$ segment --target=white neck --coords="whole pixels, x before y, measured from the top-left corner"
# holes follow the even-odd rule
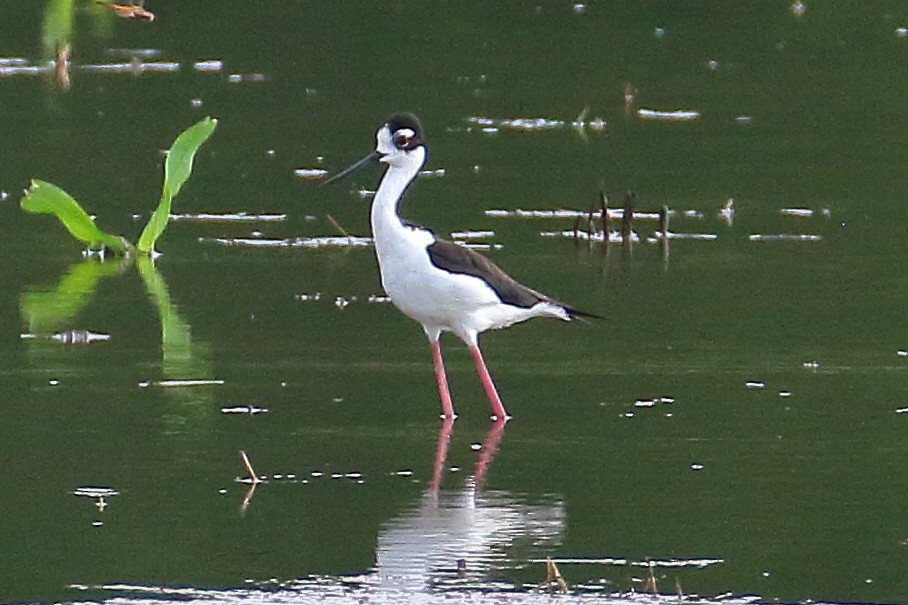
[[[424,164],[426,156],[424,147],[419,147],[405,155],[387,156],[381,160],[389,165],[381,180],[372,202],[371,219],[373,234],[378,246],[378,240],[388,231],[402,226],[398,213],[398,205],[401,198],[408,185],[413,181]]]

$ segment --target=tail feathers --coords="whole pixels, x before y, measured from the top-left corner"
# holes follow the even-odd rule
[[[604,319],[602,316],[577,309],[570,306],[556,299],[549,297],[545,297],[545,301],[557,306],[567,314],[566,320],[578,319],[582,320],[589,319]]]
[[[600,320],[605,318],[599,315],[580,310],[566,306],[562,306],[568,314],[570,319],[579,319],[583,321],[590,319],[595,319]]]

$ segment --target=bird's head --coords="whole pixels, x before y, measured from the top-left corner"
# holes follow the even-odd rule
[[[416,116],[411,113],[400,113],[394,115],[386,122],[380,126],[376,132],[376,145],[374,151],[357,162],[323,182],[327,184],[340,179],[368,163],[377,160],[392,167],[407,168],[411,169],[414,173],[420,169],[426,160],[426,147],[423,137],[421,124]]]

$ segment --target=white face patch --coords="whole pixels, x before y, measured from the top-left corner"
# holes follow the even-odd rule
[[[411,149],[406,148],[418,134],[411,128],[404,127],[392,132],[387,124],[379,129],[376,134],[376,150],[381,156],[380,161],[387,164],[402,166],[412,164],[421,166],[425,160],[425,148],[421,145]]]
[[[378,130],[376,134],[376,151],[383,155],[391,154],[397,151],[393,141],[393,136],[386,124]]]

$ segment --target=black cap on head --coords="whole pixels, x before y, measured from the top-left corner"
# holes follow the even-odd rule
[[[419,120],[414,114],[408,112],[394,114],[386,123],[392,135],[401,130],[407,129],[413,132],[412,136],[395,142],[399,147],[409,150],[424,144],[423,133],[421,124]]]

